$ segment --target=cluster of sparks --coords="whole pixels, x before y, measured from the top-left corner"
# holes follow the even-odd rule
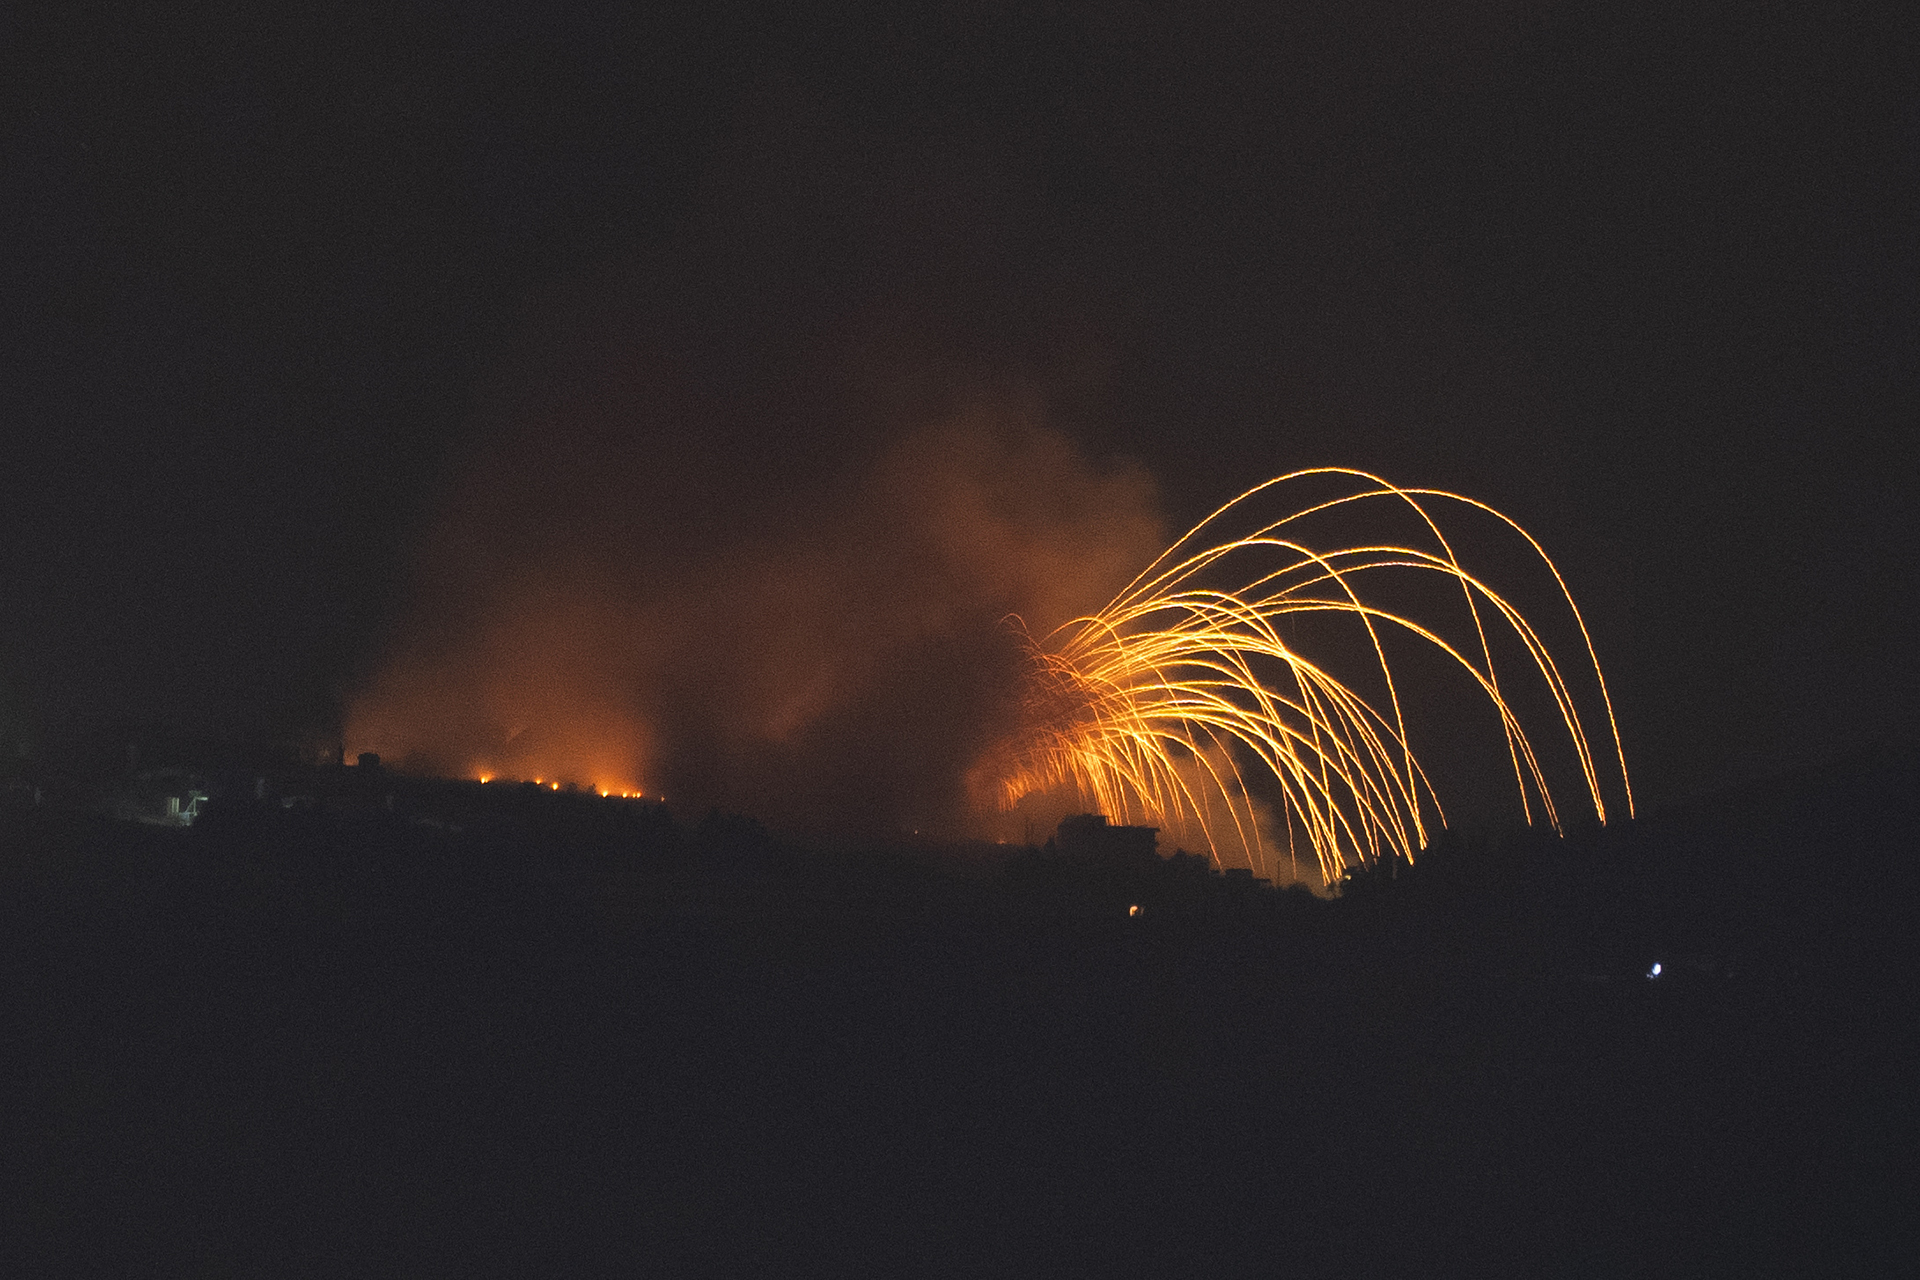
[[[1450,658],[1497,712],[1526,821],[1538,813],[1558,831],[1562,818],[1535,742],[1509,697],[1520,681],[1495,669],[1499,634],[1517,636],[1522,679],[1542,682],[1558,714],[1548,725],[1568,740],[1595,817],[1607,820],[1606,790],[1617,780],[1629,816],[1633,800],[1613,711],[1587,629],[1558,569],[1524,528],[1484,503],[1440,490],[1399,488],[1368,472],[1317,467],[1275,478],[1236,497],[1178,540],[1103,609],[1029,643],[1033,662],[1022,730],[995,762],[999,803],[1009,810],[1029,793],[1068,790],[1116,819],[1192,833],[1216,852],[1239,849],[1263,876],[1280,855],[1280,829],[1295,874],[1309,849],[1325,884],[1383,856],[1413,860],[1445,813],[1412,747],[1388,649],[1394,633],[1415,637]],[[1586,650],[1571,673],[1597,705],[1584,709],[1538,632],[1509,600],[1463,566],[1432,514],[1464,505],[1491,517],[1525,542],[1550,572]],[[1374,692],[1370,700],[1288,643],[1280,620],[1303,613],[1348,615]],[[1305,530],[1328,513],[1381,502],[1411,514],[1417,545],[1369,544],[1327,550],[1307,545]],[[1435,574],[1463,601],[1457,636],[1369,602],[1384,577]],[[1342,489],[1287,512],[1282,495],[1330,483]],[[1208,537],[1247,517],[1254,531],[1207,546]],[[1591,732],[1589,721],[1604,717],[1610,743]],[[1286,512],[1263,523],[1259,512]]]

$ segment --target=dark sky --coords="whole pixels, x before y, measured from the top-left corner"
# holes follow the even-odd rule
[[[556,449],[657,455],[656,527],[692,541],[746,537],[792,487],[817,493],[885,434],[874,398],[912,401],[964,383],[1024,395],[1099,465],[1144,467],[1176,525],[1259,479],[1299,466],[1339,462],[1483,497],[1530,527],[1559,559],[1596,632],[1643,799],[1656,804],[1907,732],[1920,705],[1913,655],[1920,294],[1915,30],[1892,6],[1381,4],[1326,6],[961,5],[904,16],[879,5],[807,16],[631,5],[395,18],[304,7],[63,6],[0,20],[0,711],[40,732],[119,713],[232,733],[328,733],[381,663],[408,613],[420,547],[490,442],[537,440],[550,419]],[[695,409],[625,434],[615,384],[656,366]]]

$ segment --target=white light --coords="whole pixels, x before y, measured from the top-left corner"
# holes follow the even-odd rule
[[[1648,975],[1649,979],[1655,979],[1661,976],[1663,969],[1661,963],[1655,962],[1652,966]]]

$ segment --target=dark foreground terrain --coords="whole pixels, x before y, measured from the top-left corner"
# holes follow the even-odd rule
[[[1210,875],[1194,863],[930,850],[827,854],[784,847],[743,821],[677,826],[660,810],[561,795],[511,820],[462,826],[217,804],[190,830],[162,830],[42,807],[0,812],[6,1247],[10,1274],[1430,1275],[1892,1275],[1914,1265],[1915,767],[1904,757],[1794,778],[1689,811],[1558,840],[1453,840],[1328,902]]]

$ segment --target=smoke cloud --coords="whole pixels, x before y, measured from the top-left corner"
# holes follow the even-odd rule
[[[1083,451],[1072,424],[1108,419],[1109,306],[1047,266],[1067,256],[1031,241],[1036,157],[958,133],[933,141],[879,134],[774,81],[717,158],[676,230],[529,298],[516,349],[500,354],[472,415],[480,443],[457,464],[415,557],[412,592],[375,674],[347,706],[345,743],[417,771],[551,780],[665,797],[684,813],[716,804],[795,829],[980,831],[965,773],[1015,711],[1022,654],[1010,613],[1037,634],[1102,605],[1165,545],[1156,484],[1138,464]]]
[[[1095,461],[1051,424],[1036,397],[1001,392],[954,399],[919,422],[841,437],[821,455],[779,432],[692,404],[655,371],[628,369],[619,382],[501,430],[455,484],[419,556],[415,597],[382,669],[349,709],[347,744],[423,773],[539,779],[663,796],[685,811],[721,804],[795,830],[988,832],[969,796],[965,774],[987,744],[1006,733],[1018,696],[1022,654],[1011,614],[1037,635],[1101,605],[1165,545],[1153,481],[1136,463]]]

